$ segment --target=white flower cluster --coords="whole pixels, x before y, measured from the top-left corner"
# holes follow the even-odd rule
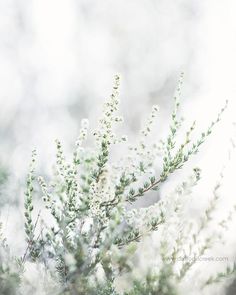
[[[76,142],[76,146],[79,147],[81,147],[83,143],[87,138],[88,131],[89,125],[89,120],[87,119],[82,119],[81,122],[81,128],[79,134],[79,136]]]
[[[76,141],[75,146],[76,144],[76,149],[74,153],[74,162],[75,164],[79,164],[80,163],[80,159],[81,155],[84,150],[84,147],[83,149],[82,145],[87,138],[89,126],[89,120],[87,119],[82,119],[81,122],[81,130],[80,128],[78,139]]]
[[[90,193],[92,196],[90,203],[90,213],[92,217],[96,217],[98,218],[105,224],[108,220],[107,215],[106,217],[105,207],[102,207],[102,204],[111,201],[114,197],[114,187],[112,183],[111,184],[110,176],[111,176],[109,168],[107,167],[100,176],[99,181],[97,182],[92,182],[90,188]]]
[[[99,121],[100,124],[99,127],[94,133],[95,138],[99,146],[101,143],[101,141],[105,141],[109,145],[116,140],[115,135],[113,131],[113,123],[116,122],[123,122],[123,118],[119,116],[116,115],[120,101],[118,97],[119,97],[120,76],[116,75],[114,80],[114,84],[112,93],[110,97],[107,102],[105,102],[103,110],[103,114]]]

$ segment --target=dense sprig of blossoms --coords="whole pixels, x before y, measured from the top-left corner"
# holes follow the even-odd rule
[[[53,294],[98,295],[117,295],[116,282],[124,272],[129,272],[133,281],[130,291],[124,291],[123,295],[132,295],[155,294],[166,295],[176,294],[178,283],[193,266],[185,263],[173,265],[164,261],[167,255],[174,261],[178,254],[191,255],[193,250],[196,255],[200,255],[209,248],[208,242],[198,239],[210,220],[209,216],[214,208],[215,197],[200,220],[199,228],[192,228],[190,223],[184,218],[184,206],[193,188],[200,181],[200,170],[195,167],[191,176],[183,182],[171,193],[146,208],[136,208],[136,201],[160,189],[162,184],[188,161],[190,157],[198,152],[199,148],[211,133],[214,126],[220,119],[225,107],[221,111],[205,132],[196,140],[192,140],[191,136],[195,129],[195,122],[188,128],[182,141],[178,143],[177,136],[184,120],[177,115],[180,105],[181,88],[183,77],[182,73],[174,97],[174,104],[169,131],[167,138],[158,140],[152,135],[159,110],[159,106],[153,106],[150,114],[140,133],[140,137],[134,144],[130,144],[126,136],[117,136],[115,129],[118,123],[122,123],[123,119],[119,114],[119,94],[120,76],[115,76],[112,94],[104,104],[102,116],[99,120],[97,129],[93,133],[95,141],[94,146],[87,147],[86,141],[89,129],[89,121],[83,118],[71,161],[67,159],[60,141],[56,139],[56,162],[53,181],[47,183],[42,176],[38,177],[44,209],[33,205],[35,175],[35,152],[33,152],[32,162],[27,181],[27,188],[25,198],[25,227],[27,248],[18,263],[23,268],[27,262],[36,263],[43,267],[51,280],[57,282],[57,290]],[[137,255],[138,243],[153,232],[160,233],[160,238],[158,252],[161,262],[157,271],[143,275],[143,281],[138,283],[132,275],[132,259]],[[118,161],[113,162],[112,149],[124,144],[125,155]],[[217,280],[217,275],[206,281],[205,286]],[[225,277],[233,273],[234,269],[230,268]],[[46,221],[45,216],[52,216],[50,223]],[[52,294],[50,290],[45,290],[45,294]],[[229,220],[222,220],[222,226]]]
[[[117,140],[116,136],[113,130],[113,127],[114,123],[123,122],[123,118],[121,116],[115,115],[118,110],[120,102],[119,98],[119,94],[120,78],[117,74],[114,79],[114,84],[112,93],[110,97],[104,105],[103,110],[103,114],[101,118],[99,120],[99,127],[94,133],[95,138],[98,145],[100,147],[102,143],[104,143],[108,146],[109,146]]]
[[[81,124],[81,128],[79,134],[79,136],[75,144],[76,146],[76,151],[74,153],[74,163],[75,163],[79,164],[80,160],[81,154],[84,150],[82,146],[83,142],[87,139],[89,124],[89,120],[87,119],[82,119]]]

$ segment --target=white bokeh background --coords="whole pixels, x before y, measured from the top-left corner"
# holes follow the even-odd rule
[[[135,135],[152,104],[160,104],[161,127],[157,132],[162,133],[166,128],[172,104],[172,97],[180,71],[185,73],[182,103],[182,112],[188,122],[196,118],[200,129],[206,127],[224,104],[225,100],[229,99],[229,106],[222,121],[200,155],[194,161],[204,169],[202,174],[208,178],[202,185],[202,195],[208,195],[223,165],[227,162],[228,152],[233,147],[229,140],[235,136],[234,124],[236,113],[236,20],[235,16],[236,4],[234,0],[207,0],[203,1],[191,0],[122,0],[118,1],[104,0],[33,0],[29,2],[21,0],[0,0],[0,161],[10,170],[12,191],[4,196],[11,200],[18,200],[24,196],[16,193],[19,185],[24,181],[31,150],[37,148],[42,167],[48,169],[51,163],[48,159],[55,151],[54,140],[60,138],[68,151],[78,133],[80,120],[85,117],[89,118],[93,127],[96,123],[96,118],[101,108],[101,103],[109,94],[114,73],[120,73],[122,77],[121,95],[122,107],[126,122],[125,129],[132,139]],[[236,159],[233,151],[227,165],[224,190],[225,202],[233,202],[235,195],[234,180]],[[9,218],[16,218],[9,207],[0,214]],[[8,222],[8,229],[12,223]]]

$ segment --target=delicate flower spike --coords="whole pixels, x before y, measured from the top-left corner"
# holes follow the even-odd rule
[[[157,116],[159,111],[159,107],[156,105],[155,104],[152,108],[151,114],[150,114],[144,127],[141,131],[141,134],[146,137],[151,133],[153,124],[155,123],[155,120]]]
[[[87,119],[82,119],[81,122],[81,128],[79,134],[79,136],[76,142],[76,145],[79,147],[81,147],[82,143],[87,139],[88,130],[89,126],[89,120]]]
[[[76,141],[75,146],[76,144],[76,149],[74,153],[74,163],[76,164],[80,164],[80,160],[81,154],[83,151],[84,150],[82,146],[85,141],[86,140],[88,135],[89,121],[88,119],[82,119],[81,122],[81,130],[80,128],[78,139]]]

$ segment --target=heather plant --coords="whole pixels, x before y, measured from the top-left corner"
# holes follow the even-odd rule
[[[32,158],[27,179],[24,205],[26,248],[21,258],[17,259],[10,255],[5,264],[1,257],[0,280],[7,273],[6,285],[14,289],[6,289],[5,294],[68,294],[130,295],[153,294],[168,295],[181,294],[181,284],[194,267],[198,258],[211,248],[213,244],[221,241],[214,235],[208,237],[204,234],[212,222],[211,216],[219,197],[218,192],[220,184],[215,187],[212,200],[196,225],[184,215],[193,189],[201,179],[201,169],[192,168],[192,174],[178,185],[170,194],[159,199],[153,204],[147,207],[139,205],[151,194],[156,194],[172,174],[183,168],[198,151],[221,118],[226,106],[222,108],[215,120],[210,123],[208,128],[195,139],[193,135],[196,128],[195,122],[188,128],[183,137],[178,137],[183,120],[179,115],[180,100],[183,75],[181,75],[174,98],[174,104],[169,131],[166,139],[156,140],[155,122],[160,108],[154,105],[136,143],[130,145],[126,135],[117,135],[116,126],[124,121],[119,114],[119,76],[115,76],[112,94],[104,103],[102,115],[99,120],[97,130],[93,131],[94,145],[90,147],[86,141],[89,134],[89,123],[87,119],[82,119],[80,132],[71,157],[66,156],[61,142],[56,139],[56,161],[52,180],[46,180],[43,176],[36,177],[36,151],[32,151]],[[143,245],[155,251],[156,265],[150,264],[140,277],[135,274],[137,257],[142,255]],[[208,278],[199,286],[199,290],[234,275],[236,269],[235,265],[230,265],[225,269]],[[33,265],[39,276],[33,287],[29,287],[29,282],[25,279],[28,267]],[[227,217],[220,222],[219,229],[229,222],[231,218]],[[114,154],[119,152],[122,146],[123,156],[117,160]],[[177,261],[179,256],[187,258],[195,257],[191,260]],[[128,289],[120,287],[128,279]],[[150,242],[150,237],[157,236],[155,244]],[[3,242],[1,249],[6,249]],[[42,202],[41,206],[38,197]]]

